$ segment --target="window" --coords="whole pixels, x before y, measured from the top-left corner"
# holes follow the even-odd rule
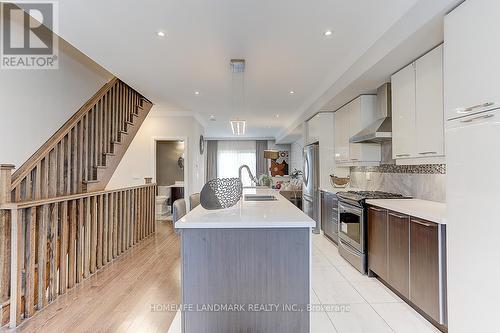
[[[218,141],[217,164],[217,178],[225,178],[238,177],[238,170],[241,165],[247,165],[250,169],[253,175],[255,175],[256,169],[256,145],[255,141]],[[243,186],[252,186],[253,184],[246,170],[243,170],[242,177]]]

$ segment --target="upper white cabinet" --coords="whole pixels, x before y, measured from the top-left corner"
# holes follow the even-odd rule
[[[416,61],[416,147],[418,157],[444,156],[444,124],[443,101],[443,47],[439,46],[428,53]]]
[[[444,130],[443,89],[443,49],[441,45],[434,49],[393,75],[391,79],[392,95],[392,118],[393,136],[392,143],[394,159],[398,160],[400,164],[416,164],[432,162],[432,157],[444,157]]]
[[[415,155],[416,127],[415,125],[416,119],[415,115],[416,111],[416,84],[415,63],[412,63],[395,74],[391,77],[392,115],[392,136],[393,158],[408,158]]]
[[[335,139],[334,130],[334,112],[320,112],[306,122],[306,144],[319,143],[319,159],[320,187],[324,189],[330,187],[330,174],[335,173],[335,147],[334,143]]]
[[[444,25],[445,31],[444,57],[445,97],[445,113],[446,119],[451,119],[468,114],[476,113],[500,107],[500,89],[498,89],[498,79],[500,75],[500,43],[498,43],[498,34],[500,30],[500,21],[498,17],[500,10],[500,1],[484,0],[467,0],[446,16]]]
[[[306,138],[305,142],[307,144],[305,145],[314,143],[319,141],[321,129],[321,125],[320,114],[316,114],[313,118],[309,119],[306,123]]]
[[[380,163],[381,157],[381,148],[379,144],[367,143],[350,143],[350,138],[373,123],[377,118],[377,100],[375,95],[362,95],[335,112],[335,159],[338,165],[342,166],[361,165],[371,165]]]

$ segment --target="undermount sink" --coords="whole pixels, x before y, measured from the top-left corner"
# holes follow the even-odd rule
[[[259,195],[248,194],[244,195],[244,200],[247,201],[275,201],[278,199],[273,195]]]

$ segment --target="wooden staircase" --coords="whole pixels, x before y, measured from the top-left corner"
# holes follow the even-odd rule
[[[105,85],[79,110],[25,163],[12,175],[12,202],[20,202],[40,200],[63,196],[104,190],[122,158],[150,110],[153,104],[139,93],[118,79],[114,78]]]
[[[117,78],[113,78],[105,85],[66,122],[42,147],[11,175],[14,165],[0,164],[0,327],[8,323],[11,328],[16,327],[55,300],[155,232],[155,204],[156,186],[147,179],[145,185],[103,191],[153,105],[149,100]]]

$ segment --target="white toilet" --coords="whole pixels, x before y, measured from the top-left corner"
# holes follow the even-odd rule
[[[168,204],[168,199],[170,198],[171,194],[171,190],[169,186],[158,186],[158,194],[156,197],[156,219],[159,220],[165,219],[171,214],[170,210],[170,206]]]

